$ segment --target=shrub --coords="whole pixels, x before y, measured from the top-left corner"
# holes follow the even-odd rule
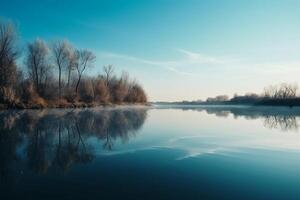
[[[126,101],[130,103],[146,103],[147,101],[147,97],[143,89],[139,84],[135,83],[133,83],[130,88],[128,92],[128,94],[126,98]]]
[[[32,100],[37,98],[38,96],[38,95],[35,90],[34,86],[32,82],[28,80],[24,81],[21,85],[21,98],[24,103],[28,103],[32,101]]]
[[[18,100],[15,94],[15,92],[12,87],[7,87],[1,86],[0,89],[0,102],[6,104],[11,105],[17,103]]]
[[[94,94],[93,87],[91,81],[91,80],[84,79],[79,86],[79,93],[80,101],[86,102],[89,103],[93,102],[94,98]]]
[[[94,101],[101,103],[108,103],[110,97],[109,90],[105,81],[106,80],[101,79],[97,78],[99,79],[93,80],[94,99]]]
[[[110,88],[111,93],[111,97],[113,102],[116,103],[120,103],[124,101],[128,93],[128,86],[127,82],[125,82],[121,77],[120,79],[116,79],[113,81],[111,81],[111,90]]]
[[[64,99],[65,99],[69,102],[74,103],[76,100],[76,94],[72,88],[66,88],[64,91]]]

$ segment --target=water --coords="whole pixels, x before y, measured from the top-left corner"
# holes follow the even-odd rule
[[[300,108],[237,107],[213,106],[209,107],[193,106],[157,106],[153,108],[133,107],[76,110],[4,111],[0,112],[0,199],[144,199],[300,199],[300,134],[299,130]]]

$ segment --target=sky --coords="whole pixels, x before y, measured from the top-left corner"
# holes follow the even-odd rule
[[[273,84],[278,84],[283,82],[299,83],[300,70],[300,0],[163,0],[63,0],[33,0],[29,1],[19,0],[0,0],[0,17],[11,20],[16,24],[20,37],[20,46],[25,47],[27,43],[37,38],[42,38],[50,43],[56,40],[67,39],[76,47],[90,49],[95,53],[97,60],[94,67],[86,73],[91,74],[101,73],[104,65],[113,64],[117,74],[126,71],[144,86],[150,101],[173,101],[205,99],[211,96],[226,94],[230,96],[250,92],[262,93],[264,87]]]

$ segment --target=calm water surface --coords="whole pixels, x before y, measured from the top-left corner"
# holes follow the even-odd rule
[[[0,199],[139,199],[296,199],[300,199],[300,133],[299,128],[300,108],[237,107],[157,106],[153,108],[133,107],[77,110],[1,111],[0,117]]]

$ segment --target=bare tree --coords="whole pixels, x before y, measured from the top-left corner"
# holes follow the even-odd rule
[[[77,95],[79,85],[83,74],[86,69],[86,68],[91,67],[94,62],[96,57],[95,56],[91,51],[85,50],[77,50],[76,52],[78,60],[78,65],[77,63],[76,68],[78,75],[78,79],[77,81],[75,91]]]
[[[116,79],[115,78],[113,82],[110,86],[111,88],[111,95],[112,99],[115,103],[119,103],[123,102],[126,97],[128,93],[129,87],[129,78],[128,73],[124,72],[123,72],[120,78]]]
[[[130,103],[143,103],[147,102],[147,97],[145,92],[141,85],[139,85],[136,81],[132,81],[129,85],[129,88],[127,96],[125,100]]]
[[[40,39],[36,39],[28,44],[24,58],[24,63],[26,68],[26,73],[17,70],[17,59],[19,54],[17,44],[17,37],[14,25],[10,22],[4,22],[0,20],[0,103],[8,107],[43,107],[57,103],[68,106],[70,102],[74,103],[77,100],[84,102],[93,102],[106,103],[110,102],[121,103],[125,101],[130,102],[146,102],[147,98],[143,88],[138,84],[133,84],[130,80],[128,74],[124,73],[120,76],[116,76],[112,65],[103,66],[103,75],[96,77],[87,77],[83,75],[87,68],[92,67],[96,57],[91,51],[85,50],[75,50],[67,41],[58,41],[53,44],[50,52],[46,42]],[[289,85],[283,85],[280,91],[281,96],[295,96],[297,88]],[[56,66],[59,72],[54,75],[52,66]],[[28,78],[23,76],[24,74],[28,75]],[[65,83],[67,87],[63,87]],[[55,102],[59,98],[59,102]]]
[[[38,93],[41,94],[41,85],[46,82],[48,77],[47,77],[49,70],[50,66],[48,62],[48,59],[49,49],[47,45],[43,40],[37,39],[33,42],[28,44],[28,50],[26,60],[26,64],[33,82]]]
[[[102,75],[98,75],[98,77],[97,78],[93,78],[92,81],[94,97],[94,101],[102,103],[107,103],[109,100],[109,90],[106,84],[104,77]]]
[[[10,22],[1,22],[0,20],[0,86],[9,87],[11,87],[15,81],[17,72],[16,65],[16,60],[18,55],[18,51],[16,46],[17,40],[17,38],[14,25]]]
[[[62,84],[61,77],[63,68],[64,69],[68,69],[68,68],[70,65],[71,51],[71,47],[67,41],[59,41],[55,43],[54,44],[52,48],[52,49],[54,57],[55,63],[57,65],[59,74],[58,78],[59,90],[59,99],[61,99],[61,92]]]
[[[295,98],[296,96],[298,87],[297,84],[292,84],[282,83],[280,86],[280,92],[281,98]]]
[[[78,57],[76,53],[73,49],[71,49],[69,57],[69,60],[67,72],[68,73],[67,76],[67,87],[70,88],[71,74],[72,71],[75,70],[78,64]]]
[[[270,86],[264,88],[263,95],[264,97],[269,98],[274,98],[276,96],[277,90],[277,86],[270,85]]]
[[[297,92],[298,88],[297,84],[291,84],[283,83],[279,85],[272,85],[265,88],[264,89],[264,97],[277,99],[281,99],[294,98],[297,96]]]
[[[113,65],[106,65],[108,66],[104,66],[103,69],[105,76],[106,84],[109,88],[109,83],[113,76],[114,70],[114,69]]]

